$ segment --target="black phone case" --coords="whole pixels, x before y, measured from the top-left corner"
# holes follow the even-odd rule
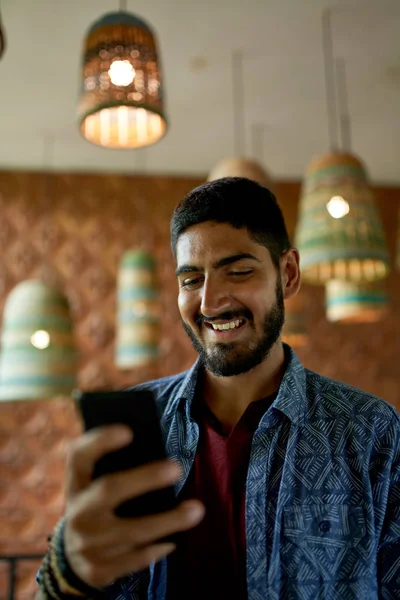
[[[145,390],[129,390],[125,391],[97,392],[76,392],[75,398],[83,420],[85,429],[89,430],[96,427],[120,423],[128,426],[134,431],[134,437],[130,444],[116,451],[106,454],[96,463],[93,478],[137,467],[155,461],[165,459],[166,455],[157,408],[152,392]],[[127,518],[136,517],[154,514],[170,510],[176,506],[176,499],[173,486],[124,501],[114,512],[118,517]]]

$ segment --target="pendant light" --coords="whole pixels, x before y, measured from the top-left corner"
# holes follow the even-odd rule
[[[388,297],[386,288],[383,281],[377,281],[370,283],[357,283],[334,279],[326,283],[325,290],[326,318],[332,322],[355,323],[371,323],[379,321],[386,313],[388,308]],[[339,118],[342,146],[348,150],[351,146],[351,133],[350,116],[348,110],[346,72],[344,59],[337,59],[337,83],[339,110]]]
[[[390,271],[389,258],[384,232],[365,169],[360,159],[348,151],[338,151],[337,146],[337,115],[333,67],[333,59],[330,11],[326,10],[323,14],[325,72],[331,152],[313,159],[307,168],[301,192],[299,217],[296,228],[295,241],[302,258],[302,275],[305,282],[322,285],[332,279],[346,280],[358,283],[375,281],[385,278]]]
[[[164,105],[161,71],[155,35],[150,26],[138,17],[126,11],[126,3],[121,0],[119,12],[108,13],[93,24],[87,33],[84,44],[81,91],[78,107],[79,124],[82,135],[89,141],[100,146],[112,148],[140,148],[154,143],[163,137],[167,128]]]
[[[66,297],[57,289],[42,281],[33,279],[21,282],[11,291],[5,303],[1,336],[0,367],[0,401],[27,400],[43,399],[69,395],[76,386],[77,355],[74,343],[72,322]]]
[[[207,182],[226,177],[245,177],[253,180],[265,187],[271,188],[271,179],[258,160],[244,158],[245,140],[245,118],[243,68],[243,54],[240,52],[233,52],[231,57],[232,73],[233,134],[234,136],[234,156],[221,159],[211,170],[207,178]],[[262,133],[262,126],[258,126],[258,132]]]
[[[51,205],[49,201],[49,175],[44,175],[44,189],[42,197],[43,208],[42,221],[49,221],[43,232],[41,278],[25,280],[16,285],[5,302],[0,340],[0,401],[19,400],[30,400],[52,398],[62,395],[69,395],[76,386],[77,354],[74,342],[73,327],[67,298],[53,283],[53,274],[46,264],[51,253],[49,227],[51,216],[46,217],[46,213]]]
[[[123,370],[150,364],[158,358],[158,346],[160,334],[160,322],[158,306],[158,293],[156,279],[156,262],[150,253],[142,250],[129,250],[122,255],[118,274],[117,297],[117,320],[115,358],[116,365]]]
[[[326,316],[329,321],[333,322],[356,323],[371,323],[379,321],[386,313],[388,308],[388,298],[387,293],[381,282],[377,282],[368,284],[356,284],[347,281],[331,280],[325,285],[326,297]]]

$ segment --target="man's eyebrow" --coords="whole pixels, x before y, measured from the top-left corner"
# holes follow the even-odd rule
[[[258,262],[261,262],[258,258],[253,255],[249,253],[241,253],[234,255],[225,257],[219,260],[215,263],[213,265],[214,268],[220,268],[227,265],[237,262],[244,259],[249,259],[254,260]]]
[[[244,259],[248,259],[258,261],[256,262],[261,262],[258,258],[253,255],[249,253],[242,253],[238,254],[225,257],[217,261],[213,264],[213,268],[217,269],[239,261]],[[175,272],[177,277],[183,273],[194,272],[204,272],[203,268],[193,265],[183,265],[178,267]]]

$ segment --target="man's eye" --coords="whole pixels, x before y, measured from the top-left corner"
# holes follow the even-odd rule
[[[229,275],[236,276],[241,277],[239,276],[243,276],[250,275],[252,272],[252,270],[243,270],[237,271],[239,270],[231,271],[233,270],[229,271]]]
[[[201,282],[201,278],[199,277],[195,277],[197,278],[188,278],[184,279],[181,283],[181,287],[186,288],[190,288],[200,284]]]

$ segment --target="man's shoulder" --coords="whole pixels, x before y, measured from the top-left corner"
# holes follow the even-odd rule
[[[154,395],[155,400],[162,412],[169,401],[172,402],[178,397],[179,397],[190,380],[193,368],[188,370],[175,374],[147,381],[128,388],[127,391],[151,391]]]
[[[400,417],[394,406],[381,398],[349,384],[332,379],[309,370],[305,368],[307,387],[307,396],[316,413],[334,412],[351,417],[358,416],[369,420],[375,419],[396,423],[400,429]]]

